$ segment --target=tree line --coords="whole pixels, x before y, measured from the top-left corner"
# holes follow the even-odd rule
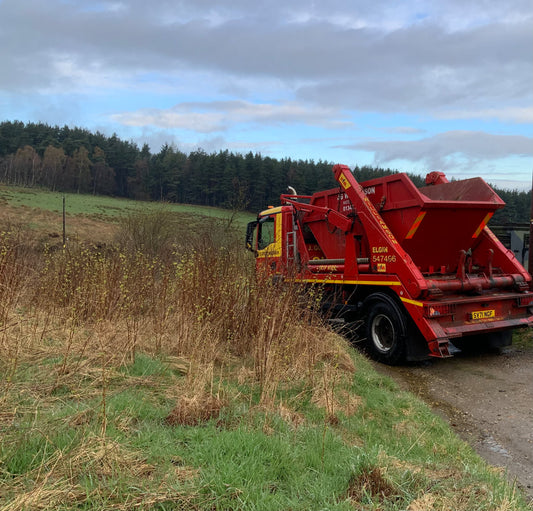
[[[185,203],[257,211],[278,202],[280,193],[284,193],[290,184],[301,194],[310,194],[316,191],[338,186],[331,171],[332,163],[327,161],[295,160],[290,158],[276,159],[256,153],[236,154],[227,150],[209,154],[200,149],[187,154],[166,143],[157,153],[152,153],[146,144],[139,148],[134,142],[121,140],[116,134],[109,136],[77,127],[53,126],[41,123],[25,123],[18,121],[5,121],[0,124],[0,181],[6,184],[27,187],[41,187],[57,191],[110,195],[135,199]],[[496,215],[494,220],[500,223],[529,221],[530,193],[495,189],[508,206]],[[361,181],[394,173],[394,170],[367,166],[358,166],[353,170],[357,180]],[[416,186],[423,185],[423,177],[409,174]]]

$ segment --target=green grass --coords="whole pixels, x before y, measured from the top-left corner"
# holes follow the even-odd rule
[[[155,202],[137,201],[126,199],[101,196],[54,192],[38,189],[29,189],[0,186],[0,202],[4,201],[11,206],[33,208],[58,213],[62,212],[64,196],[67,215],[82,215],[112,221],[122,216],[139,211],[149,211],[161,208],[161,203]],[[232,216],[231,211],[218,208],[181,204],[166,204],[165,207],[169,212],[227,220]],[[242,226],[256,218],[251,213],[239,212],[235,214],[234,222]]]
[[[518,329],[513,332],[513,345],[522,349],[529,350],[533,349],[533,337],[529,329]]]
[[[3,396],[7,402],[18,401],[20,393],[28,396],[24,407],[17,408],[12,422],[0,425],[3,442],[0,447],[0,505],[10,509],[42,509],[30,497],[40,495],[41,503],[52,502],[54,509],[170,509],[270,510],[274,509],[403,510],[419,499],[429,498],[435,509],[482,510],[500,509],[527,510],[526,502],[486,464],[419,400],[400,390],[391,379],[377,375],[363,356],[353,353],[357,372],[339,382],[333,393],[347,391],[361,400],[352,412],[335,411],[335,419],[312,399],[314,389],[308,386],[287,386],[277,392],[275,405],[266,408],[260,405],[255,384],[245,386],[225,380],[218,391],[228,398],[219,416],[197,426],[173,425],[166,420],[179,398],[186,377],[170,370],[166,360],[142,354],[131,364],[106,376],[105,392],[99,371],[92,371],[82,384],[74,377],[58,397],[44,385],[55,365],[44,362],[31,370],[23,365],[15,374],[12,390]],[[35,394],[35,381],[41,381],[41,393]],[[30,505],[20,505],[21,494],[26,496]],[[291,409],[292,419],[282,412]]]

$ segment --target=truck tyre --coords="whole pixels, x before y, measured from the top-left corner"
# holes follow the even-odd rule
[[[406,357],[406,342],[408,331],[408,322],[405,314],[393,298],[384,293],[374,293],[365,300],[364,305],[366,312],[366,343],[369,354],[375,359],[386,364],[393,365],[403,362]]]

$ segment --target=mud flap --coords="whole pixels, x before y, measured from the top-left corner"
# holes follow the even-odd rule
[[[407,343],[406,356],[406,362],[418,362],[430,359],[430,350],[426,340],[423,337],[414,324],[411,324],[409,330],[409,342]]]

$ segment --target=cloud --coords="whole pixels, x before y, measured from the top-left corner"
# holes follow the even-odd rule
[[[495,160],[510,157],[522,157],[529,158],[533,157],[533,138],[516,135],[496,135],[483,132],[457,131],[438,133],[437,135],[412,141],[400,141],[396,140],[359,142],[345,147],[351,149],[368,151],[374,153],[376,164],[380,165],[387,164],[396,160],[405,160],[417,163],[433,169],[446,169],[457,166],[457,162],[461,160],[467,164],[487,160]]]
[[[138,0],[122,3],[101,1],[97,3],[28,0],[22,3],[15,0],[3,0],[0,4],[0,45],[3,49],[3,70],[0,80],[0,90],[79,90],[141,86],[140,76],[153,72],[182,84],[190,80],[192,89],[196,75],[203,72],[216,86],[222,79],[251,80],[247,92],[253,95],[254,88],[264,80],[283,81],[287,93],[292,90],[295,99],[339,108],[386,112],[475,108],[483,111],[498,102],[505,109],[531,100],[533,32],[531,28],[531,8],[522,0],[505,3],[483,0],[463,6],[457,1],[435,2],[433,8],[416,1],[393,7],[383,0],[371,3],[336,0],[323,5],[300,1],[287,3],[270,0],[267,6],[241,0],[227,4],[211,1],[160,1],[149,5]]]
[[[512,28],[497,23],[459,33],[448,33],[443,28],[433,24],[409,27],[375,37],[370,34],[352,35],[346,48],[351,56],[350,64],[351,72],[326,74],[326,78],[301,86],[297,92],[298,96],[308,101],[332,104],[364,111],[396,112],[418,112],[429,109],[433,112],[468,109],[486,109],[498,104],[505,108],[532,104],[533,94],[530,84],[533,80],[533,68],[531,64],[533,44],[533,34],[528,23],[514,23]]]
[[[490,108],[479,110],[456,110],[440,112],[434,116],[439,119],[451,119],[455,120],[466,119],[496,119],[503,122],[520,123],[520,124],[524,123],[533,124],[533,107],[509,107],[507,108]]]
[[[389,133],[395,134],[399,134],[410,135],[423,133],[425,131],[422,129],[411,126],[394,126],[396,127],[392,127],[382,128],[382,131]]]
[[[166,129],[176,128],[205,133],[224,131],[235,124],[258,123],[272,125],[281,123],[286,124],[304,123],[310,125],[319,125],[323,127],[340,128],[352,126],[351,122],[341,119],[341,115],[336,109],[322,108],[308,108],[296,103],[268,104],[261,104],[244,101],[215,101],[211,102],[189,102],[181,103],[169,109],[143,109],[133,112],[125,112],[112,115],[113,120],[128,126],[153,126]]]
[[[154,109],[145,109],[133,112],[114,114],[110,117],[115,121],[126,126],[134,126],[138,127],[151,126],[166,129],[176,128],[179,129],[185,129],[202,133],[208,133],[218,131],[223,131],[225,128],[223,121],[224,117],[222,113],[216,113],[212,112],[206,113],[188,111],[185,107],[166,110]]]

